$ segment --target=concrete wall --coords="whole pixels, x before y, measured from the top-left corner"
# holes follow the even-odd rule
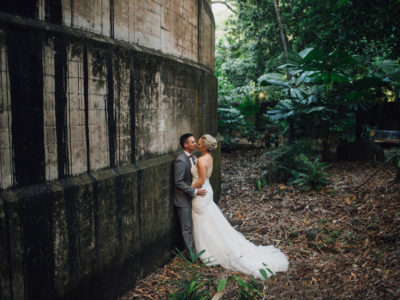
[[[197,137],[204,133],[216,134],[217,81],[213,73],[214,56],[214,22],[209,3],[201,0],[57,0],[5,0],[0,3],[0,262],[0,299],[109,298],[134,284],[137,276],[165,262],[180,238],[172,202],[172,164],[180,148],[178,140],[181,134],[192,131]],[[220,190],[220,150],[216,150],[213,183],[216,201]]]

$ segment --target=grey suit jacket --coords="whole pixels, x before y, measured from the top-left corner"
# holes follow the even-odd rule
[[[192,180],[192,176],[190,171],[191,169],[191,165],[190,158],[183,152],[175,159],[174,168],[174,182],[175,186],[174,197],[174,205],[178,207],[191,207],[191,201],[195,194],[195,188],[191,188]]]

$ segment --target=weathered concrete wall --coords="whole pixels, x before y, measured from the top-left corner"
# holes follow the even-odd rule
[[[214,36],[215,24],[209,1],[201,0],[72,0],[2,0],[0,6],[0,11],[25,17],[33,18],[55,24],[61,24],[69,28],[90,32],[103,37],[118,40],[152,49],[159,50],[164,53],[203,63],[210,69],[214,69],[214,61],[203,61],[200,57],[214,55],[209,49],[214,47]],[[205,41],[212,41],[206,45]],[[198,37],[200,31],[202,36]]]
[[[175,155],[166,155],[155,159],[139,163],[135,166],[129,166],[108,170],[97,171],[90,174],[34,186],[6,191],[1,194],[0,234],[2,239],[0,258],[2,262],[1,283],[2,299],[29,299],[51,299],[70,295],[74,298],[91,299],[96,296],[107,298],[119,291],[115,289],[132,286],[139,270],[153,267],[165,261],[169,255],[169,250],[177,243],[177,236],[170,233],[176,222],[170,198],[172,192],[171,165]],[[89,285],[93,285],[94,291],[90,290]]]
[[[216,81],[213,75],[204,70],[160,56],[86,40],[80,40],[42,32],[35,36],[17,29],[8,28],[7,33],[0,37],[0,44],[3,60],[7,49],[13,55],[8,55],[8,65],[1,64],[4,79],[2,103],[2,169],[1,187],[24,186],[80,174],[88,171],[118,166],[172,152],[179,149],[178,135],[189,130],[197,134],[205,132],[216,134],[216,102],[209,100],[216,97]],[[24,44],[29,44],[28,51],[24,48]]]
[[[172,179],[173,162],[180,148],[178,140],[181,134],[192,131],[197,137],[204,133],[216,134],[217,81],[213,73],[214,23],[209,3],[201,0],[65,0],[51,1],[5,0],[0,3],[0,262],[0,299],[110,298],[134,283],[138,274],[159,265],[167,260],[180,237],[171,200],[173,188]],[[212,181],[217,201],[220,189],[220,149],[214,152],[215,166]]]
[[[201,118],[202,112],[216,112],[215,101],[208,101],[216,96],[215,78],[212,73],[214,61],[214,22],[209,3],[195,0],[89,1],[29,1],[30,7],[23,1],[6,0],[0,4],[0,10],[30,18],[17,18],[0,12],[3,22],[0,29],[1,112],[0,116],[1,152],[0,188],[16,187],[53,180],[94,170],[121,165],[137,160],[177,150],[177,136],[186,131],[216,133],[216,124]],[[19,99],[20,109],[12,104],[12,99]],[[139,138],[134,141],[136,132]],[[31,18],[47,21],[46,23]],[[31,112],[27,118],[26,111]]]

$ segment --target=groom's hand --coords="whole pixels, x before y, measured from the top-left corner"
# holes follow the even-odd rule
[[[178,189],[176,189],[176,193],[177,192],[180,194],[184,194],[184,192]]]
[[[201,196],[205,196],[207,193],[208,192],[204,189],[202,189],[198,188],[197,191],[196,195]]]

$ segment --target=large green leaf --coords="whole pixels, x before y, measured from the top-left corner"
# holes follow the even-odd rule
[[[284,87],[288,87],[288,86],[287,82],[283,81],[282,78],[282,74],[276,73],[268,73],[259,77],[257,81],[261,84],[269,83],[268,84],[276,85]]]
[[[317,63],[323,61],[328,56],[326,52],[321,49],[312,48],[312,50],[307,53],[303,56],[304,63],[311,63],[309,62]]]
[[[302,90],[298,88],[289,88],[289,93],[292,98],[301,98],[305,97],[302,95],[304,94]]]
[[[259,269],[260,274],[261,274],[264,279],[264,280],[268,280],[269,278],[265,269]]]
[[[218,292],[220,292],[224,290],[227,284],[227,279],[225,278],[221,278],[223,279],[220,279],[217,289]]]
[[[300,84],[304,82],[304,83],[308,83],[313,82],[312,77],[320,73],[317,71],[305,71],[301,73],[301,74],[297,79],[297,83]]]
[[[308,54],[314,50],[314,48],[307,48],[298,53],[299,56],[304,59]]]

